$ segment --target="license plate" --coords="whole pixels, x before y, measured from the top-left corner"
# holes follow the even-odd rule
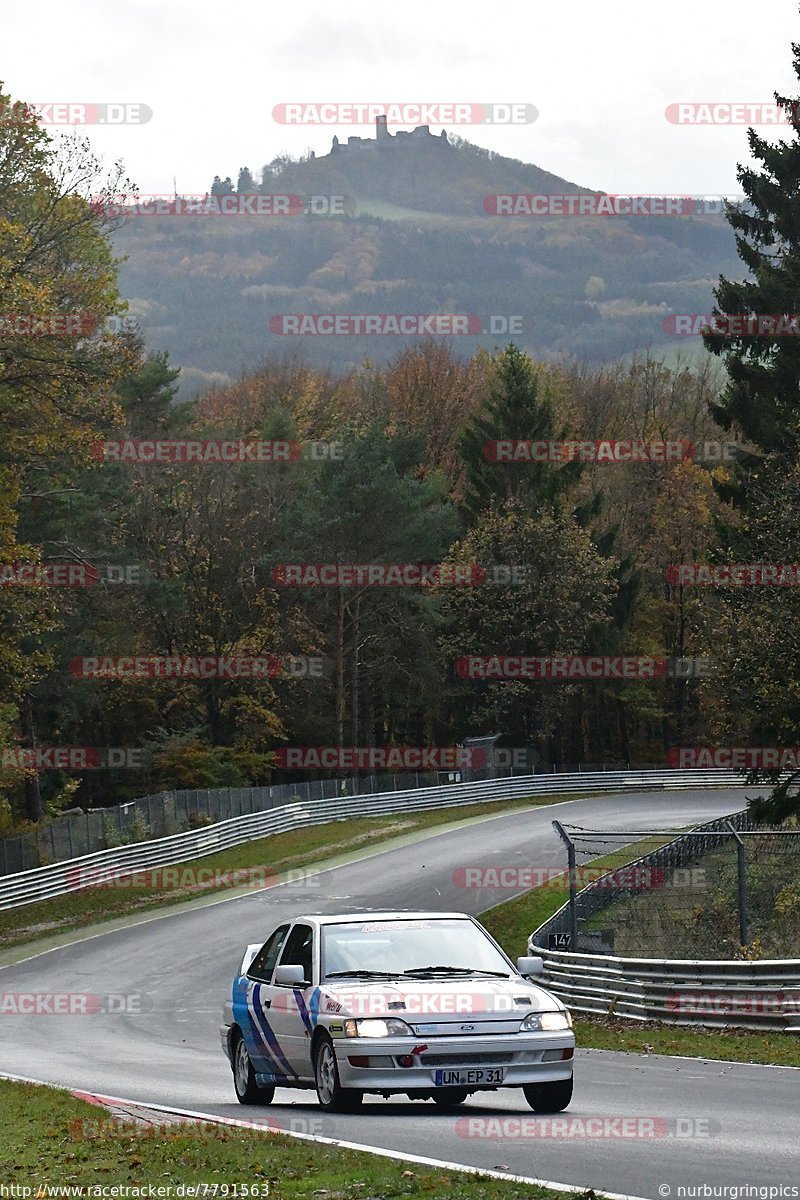
[[[439,1069],[434,1072],[434,1081],[437,1086],[458,1086],[493,1085],[503,1083],[506,1071],[502,1068],[462,1069]]]

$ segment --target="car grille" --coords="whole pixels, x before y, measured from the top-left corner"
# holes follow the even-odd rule
[[[448,1066],[455,1065],[467,1067],[485,1064],[499,1065],[511,1063],[517,1057],[511,1053],[485,1052],[461,1052],[463,1053],[435,1054],[421,1054],[420,1063],[424,1066]]]

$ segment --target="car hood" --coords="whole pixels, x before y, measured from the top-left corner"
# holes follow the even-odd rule
[[[323,983],[319,988],[319,1014],[336,1014],[345,1017],[376,1017],[397,1016],[415,1027],[418,1022],[461,1023],[474,1018],[497,1021],[520,1020],[529,1012],[560,1009],[564,1006],[548,992],[520,978],[507,980],[478,978],[467,979],[450,977],[446,979],[368,981],[348,980]]]

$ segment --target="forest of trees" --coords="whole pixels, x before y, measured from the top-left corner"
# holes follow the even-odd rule
[[[110,803],[165,788],[256,784],[287,777],[274,767],[280,746],[451,746],[472,735],[499,733],[546,764],[664,762],[673,747],[734,744],[795,745],[800,698],[798,588],[687,587],[670,568],[682,563],[792,563],[800,519],[800,355],[794,340],[715,335],[703,362],[666,364],[651,356],[604,368],[536,363],[514,344],[459,359],[445,340],[426,340],[400,350],[388,365],[324,372],[287,353],[190,402],[175,403],[176,374],[166,353],[149,354],[135,333],[108,331],[107,318],[123,315],[107,220],[89,200],[101,187],[124,191],[119,179],[103,180],[85,145],[51,142],[33,117],[0,92],[3,111],[16,114],[0,123],[0,314],[91,313],[94,331],[79,337],[23,335],[0,326],[0,706],[0,833],[71,806]],[[781,150],[750,137],[760,169],[740,172],[751,207],[728,215],[753,283],[719,282],[720,312],[800,312],[796,201],[769,179],[800,179],[797,107],[793,108],[794,142]],[[314,656],[328,663],[321,676],[238,679],[95,679],[75,677],[76,657],[119,656]],[[464,678],[457,664],[465,656],[605,656],[711,661],[708,674],[561,682]],[[286,462],[140,463],[99,461],[97,443],[125,438],[282,440],[336,444],[337,455]],[[747,453],[624,463],[495,462],[486,444],[502,439],[739,443]],[[286,563],[467,563],[483,567],[487,579],[473,586],[286,586],[277,567]],[[37,747],[137,747],[147,753],[139,769],[34,771],[13,751]],[[89,587],[13,584],[18,565],[70,562],[96,569]]]

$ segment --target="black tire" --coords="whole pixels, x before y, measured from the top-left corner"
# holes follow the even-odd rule
[[[444,1108],[455,1107],[462,1104],[466,1099],[469,1093],[466,1088],[454,1087],[444,1087],[435,1091],[432,1097],[437,1106]]]
[[[527,1102],[534,1111],[544,1113],[551,1113],[563,1111],[569,1104],[572,1098],[573,1090],[573,1079],[571,1075],[569,1079],[546,1083],[524,1085],[523,1089]]]
[[[314,1054],[314,1074],[316,1091],[320,1106],[323,1110],[331,1112],[353,1112],[359,1108],[363,1099],[363,1092],[342,1088],[333,1043],[329,1037],[323,1036],[317,1043]]]
[[[273,1101],[275,1086],[261,1086],[257,1084],[251,1060],[242,1034],[238,1031],[232,1039],[232,1065],[235,1089],[238,1101],[242,1104],[251,1105],[268,1105]]]

